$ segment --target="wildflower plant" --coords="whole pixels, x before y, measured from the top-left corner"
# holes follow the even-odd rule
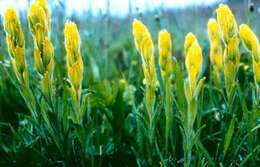
[[[216,9],[217,16],[217,20],[221,30],[222,38],[223,39],[225,48],[224,49],[224,69],[225,83],[227,92],[228,100],[232,102],[231,98],[233,97],[234,92],[233,88],[235,83],[235,79],[238,68],[238,67],[240,60],[239,46],[238,31],[237,24],[234,16],[232,12],[228,6],[224,4],[220,4],[217,10]]]
[[[6,10],[4,17],[4,27],[6,34],[6,41],[8,49],[8,52],[11,59],[11,62],[12,68],[18,82],[18,86],[17,86],[27,105],[35,119],[36,119],[37,115],[36,110],[36,103],[29,84],[29,74],[27,65],[25,57],[25,41],[24,36],[19,18],[16,12],[13,8],[10,8]]]
[[[185,59],[185,65],[187,70],[188,76],[187,80],[186,80],[184,88],[185,88],[185,95],[187,102],[188,108],[187,106],[187,111],[184,112],[182,116],[183,127],[182,128],[183,143],[184,157],[184,166],[186,167],[190,166],[192,155],[192,148],[197,135],[194,131],[194,123],[196,118],[197,112],[197,102],[199,94],[203,85],[205,78],[199,79],[199,74],[201,73],[203,60],[202,51],[200,46],[196,38],[192,33],[188,33],[185,39],[186,39],[184,46],[185,48],[186,46],[187,51]],[[185,44],[189,43],[189,45]]]
[[[155,112],[155,106],[156,94],[155,94],[157,83],[157,76],[155,68],[154,55],[154,47],[150,32],[149,31],[145,25],[140,21],[136,19],[133,22],[132,27],[133,35],[135,43],[136,48],[140,55],[141,55],[142,61],[142,65],[144,76],[145,87],[144,98],[145,113],[144,116],[145,120],[145,124],[147,128],[147,137],[149,141],[149,146],[147,147],[153,147],[154,145],[155,122],[154,119],[156,115]],[[154,154],[150,151],[151,152],[149,156],[149,164],[152,164],[152,154]]]
[[[142,60],[142,65],[145,81],[145,97],[144,99],[146,111],[146,115],[148,118],[148,124],[151,129],[152,126],[152,118],[154,110],[155,98],[155,93],[157,81],[157,76],[155,70],[154,55],[154,48],[152,39],[149,31],[146,27],[142,22],[138,20],[134,20],[133,25],[133,34],[135,42],[136,47],[141,56]]]
[[[221,3],[216,11],[216,18],[210,18],[206,28],[210,46],[209,51],[207,41],[200,46],[203,35],[198,32],[196,36],[190,32],[184,37],[180,31],[176,32],[160,28],[166,23],[156,15],[156,24],[159,31],[156,43],[152,39],[153,30],[149,31],[145,24],[136,19],[132,22],[132,32],[133,40],[129,41],[129,37],[111,41],[114,37],[112,28],[113,22],[107,21],[104,36],[104,23],[95,20],[89,20],[87,33],[77,27],[76,22],[52,19],[46,0],[35,0],[31,5],[28,11],[27,19],[20,21],[18,14],[13,8],[8,8],[4,14],[3,21],[7,51],[9,59],[2,62],[2,43],[0,43],[0,162],[1,166],[23,166],[25,162],[30,161],[29,165],[44,164],[51,166],[165,166],[197,166],[201,167],[210,166],[257,166],[259,162],[260,145],[259,140],[259,118],[260,54],[258,37],[247,24],[242,24],[238,29],[235,17],[229,7]],[[29,33],[23,33],[22,24],[29,24]],[[184,44],[179,47],[179,36],[185,39]],[[241,52],[241,63],[247,64],[247,68],[239,68]],[[33,41],[26,46],[26,40],[31,35]],[[246,49],[246,53],[239,47],[241,40]],[[6,113],[11,115],[11,120],[6,121],[4,117]],[[79,19],[81,28],[85,26],[85,22]],[[19,92],[15,90],[8,91],[14,85]],[[32,58],[34,66],[30,67]],[[5,84],[2,79],[10,81]],[[208,55],[210,64],[206,62]],[[52,27],[56,22],[61,23]],[[30,114],[25,111],[29,108]],[[23,101],[19,99],[21,94]],[[180,57],[182,52],[184,56]]]
[[[217,22],[216,19],[212,18],[208,20],[208,34],[210,42],[210,60],[212,67],[212,71],[214,80],[217,86],[221,84],[221,76],[223,64],[223,60],[222,55],[223,57],[222,50],[222,43],[221,39],[220,30]]]
[[[80,52],[80,46],[81,44],[80,37],[76,24],[72,22],[68,21],[65,25],[64,32],[65,39],[65,43],[67,55],[66,59],[67,61],[67,69],[68,77],[70,84],[70,93],[72,100],[72,109],[73,107],[72,120],[76,123],[81,124],[83,120],[84,112],[86,110],[80,108],[81,100],[81,88],[83,76],[83,61]]]
[[[164,89],[165,107],[165,117],[166,121],[165,128],[165,147],[167,152],[169,138],[172,132],[172,127],[171,129],[173,116],[172,115],[173,96],[172,91],[173,91],[172,86],[172,77],[173,69],[172,50],[172,44],[171,37],[170,33],[165,30],[161,30],[159,33],[158,43],[159,57],[159,61],[160,69],[164,85]]]
[[[259,46],[259,42],[255,34],[250,28],[249,26],[245,24],[241,24],[239,28],[239,33],[242,40],[247,49],[251,52],[254,76],[256,84],[258,96],[259,98],[259,94],[260,76],[259,72],[260,70],[260,57]]]
[[[54,110],[54,103],[53,99],[54,93],[53,82],[54,60],[54,49],[51,41],[49,35],[51,24],[50,16],[46,2],[46,0],[37,0],[37,1],[33,3],[30,7],[28,14],[28,18],[29,26],[34,42],[34,58],[35,68],[38,73],[40,77],[40,80],[41,90],[48,104],[51,106],[52,110]]]

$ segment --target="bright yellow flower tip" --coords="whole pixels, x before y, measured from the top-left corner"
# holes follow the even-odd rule
[[[21,25],[19,19],[19,18],[16,12],[13,8],[8,8],[5,13],[4,16],[4,27],[6,34],[6,41],[8,49],[9,56],[11,57],[11,61],[13,70],[19,83],[28,86],[29,82],[28,75],[28,69],[26,64],[25,55],[25,41],[24,36]]]
[[[195,35],[193,33],[189,32],[185,37],[184,48],[185,54],[187,54],[188,50],[193,43],[193,42],[197,40]]]
[[[259,42],[255,34],[250,28],[248,25],[244,24],[243,24],[241,25],[240,25],[239,29],[239,33],[242,40],[245,45],[248,49],[249,50],[252,52],[253,56],[253,57],[257,63],[259,60]]]
[[[210,51],[210,60],[213,65],[217,67],[218,70],[221,70],[222,68],[222,49],[220,36],[220,32],[219,27],[217,23],[216,19],[212,18],[208,20],[208,33],[210,41],[211,46]]]
[[[37,3],[33,3],[30,7],[29,9],[27,19],[28,17],[29,26],[30,30],[35,37],[39,42],[43,40],[44,36],[48,33],[49,29],[48,20],[45,12],[43,8]]]
[[[211,42],[216,42],[214,41],[219,42],[220,40],[220,32],[218,24],[216,20],[217,19],[212,18],[210,20],[209,18],[208,25],[208,34]]]
[[[223,38],[225,41],[227,43],[229,39],[230,38],[236,34],[237,34],[238,30],[237,28],[237,24],[234,16],[232,12],[228,6],[229,5],[222,4],[221,3],[216,11],[217,15],[217,19],[222,31]]]
[[[5,13],[4,16],[4,28],[7,34],[7,40],[8,46],[13,48],[9,48],[11,49],[15,49],[12,47],[19,47],[23,48],[25,45],[24,35],[22,31],[22,28],[20,23],[19,18],[16,12],[13,8],[8,8]],[[12,53],[11,56],[14,56]],[[15,38],[15,42],[14,40]],[[18,46],[15,46],[16,45]]]
[[[172,67],[172,60],[171,56],[172,44],[171,37],[170,33],[165,30],[161,30],[159,33],[159,37],[158,41],[159,47],[159,63],[161,70],[161,72],[165,72],[169,74],[171,73]]]
[[[77,26],[74,22],[68,21],[67,21],[65,25],[64,31],[65,41],[66,48],[67,52],[79,52],[80,48],[81,40],[80,41],[80,36],[78,31]]]
[[[36,3],[38,3],[43,9],[45,13],[47,21],[48,27],[49,31],[51,27],[50,27],[51,25],[51,21],[50,14],[47,4],[46,0],[37,0]]]
[[[65,43],[67,55],[67,64],[68,76],[76,92],[79,92],[81,88],[81,84],[83,77],[83,63],[82,58],[80,54],[80,45],[81,41],[80,40],[80,36],[78,31],[77,26],[74,22],[68,21],[67,21],[65,25],[64,32],[65,39]]]
[[[202,55],[202,51],[200,46],[196,39],[191,45],[187,53],[185,62],[186,68],[188,72],[189,79],[190,85],[191,90],[194,91],[198,77],[198,76],[201,71],[203,58]]]
[[[140,46],[142,41],[145,36],[148,38],[150,38],[150,35],[148,30],[146,26],[140,21],[136,19],[135,18],[132,24],[132,28],[135,44],[136,47],[139,52],[140,52],[140,47],[142,46]]]
[[[140,21],[136,19],[133,22],[132,27],[133,25],[133,34],[136,48],[141,55],[144,62],[145,63],[147,64],[149,60],[153,57],[153,53],[154,49],[153,43],[150,32],[149,31],[145,25]]]

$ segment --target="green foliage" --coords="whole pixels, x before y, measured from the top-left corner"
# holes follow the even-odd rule
[[[182,47],[184,36],[190,27],[182,27],[183,14],[180,10],[174,15],[173,22],[167,17],[168,12],[163,13],[158,21],[151,17],[154,13],[143,14],[143,20],[147,21],[153,35],[162,27],[168,28],[173,37],[173,69],[171,95],[172,105],[169,109],[171,113],[171,120],[169,141],[165,142],[166,129],[165,99],[163,95],[163,87],[158,68],[156,71],[158,75],[159,82],[155,92],[156,96],[155,105],[151,115],[151,122],[147,122],[144,96],[145,90],[141,61],[141,57],[136,52],[131,34],[130,25],[132,18],[126,21],[108,16],[94,18],[90,16],[79,18],[75,17],[82,40],[81,50],[84,66],[79,115],[82,120],[80,124],[75,123],[77,118],[76,114],[72,110],[72,101],[69,91],[70,85],[66,72],[64,37],[61,30],[66,18],[61,7],[53,12],[51,37],[55,51],[54,56],[55,64],[53,78],[53,102],[52,106],[44,96],[39,83],[39,77],[34,69],[33,60],[33,43],[25,18],[21,16],[26,42],[26,58],[28,62],[30,77],[30,87],[21,87],[16,79],[9,61],[1,23],[0,28],[0,166],[134,166],[196,166],[248,166],[257,167],[260,162],[260,105],[259,92],[254,81],[252,65],[250,54],[241,47],[241,60],[233,88],[232,99],[227,98],[222,74],[220,79],[221,83],[215,84],[216,79],[208,62],[209,48],[207,44],[203,45],[204,64],[199,82],[193,95],[187,87],[186,79],[187,75],[185,70],[182,52]],[[204,18],[200,16],[197,10],[188,11],[187,23],[194,24],[194,31],[198,36],[198,40],[202,42],[206,37],[205,29],[206,21],[212,14],[211,9]],[[158,54],[155,50],[155,66],[158,67]],[[192,115],[187,119],[188,109]],[[243,16],[238,19],[243,21]],[[189,126],[194,126],[191,131]]]

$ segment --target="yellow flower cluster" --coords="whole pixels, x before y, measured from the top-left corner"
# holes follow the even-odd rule
[[[28,69],[25,58],[25,41],[24,36],[21,25],[19,19],[19,18],[16,12],[13,8],[10,8],[6,10],[4,17],[4,27],[6,34],[6,41],[8,49],[8,52],[11,58],[12,66],[15,73],[17,79],[19,83],[28,86],[29,84],[28,75]]]
[[[69,79],[72,84],[73,89],[73,97],[75,101],[79,101],[80,96],[81,92],[81,85],[83,77],[83,63],[82,58],[80,52],[80,42],[81,44],[80,37],[76,24],[72,22],[68,21],[69,22],[66,22],[64,30],[65,42],[66,49],[67,55],[67,65],[68,75]]]
[[[46,73],[51,76],[53,72],[53,63],[54,65],[53,59],[54,53],[53,55],[54,50],[48,34],[50,30],[50,18],[47,6],[46,5],[46,0],[37,0],[36,2],[32,4],[29,10],[28,15],[29,28],[33,36],[35,46],[34,49],[34,53],[35,65],[37,72],[43,76],[47,74]]]
[[[259,42],[257,37],[253,31],[252,31],[248,25],[244,24],[241,24],[239,28],[239,33],[241,38],[243,42],[247,48],[247,49],[251,51],[252,55],[253,66],[253,70],[255,75],[255,79],[258,84],[260,84],[260,59],[259,46]]]
[[[222,32],[222,36],[225,43],[224,58],[224,70],[225,82],[228,94],[230,95],[232,87],[232,85],[234,82],[235,76],[239,63],[240,59],[239,46],[239,40],[237,36],[238,32],[237,24],[234,16],[232,12],[227,5],[221,4],[220,4],[218,9],[216,10],[218,23],[220,27]]]
[[[159,33],[158,46],[159,44],[159,63],[163,80],[165,80],[165,78],[169,78],[172,72],[173,68],[173,63],[171,55],[172,47],[171,37],[170,33],[165,30],[161,30]]]
[[[184,47],[186,47],[187,51],[186,55],[185,64],[188,74],[190,88],[192,93],[195,90],[197,83],[199,73],[200,74],[202,66],[203,59],[202,55],[202,51],[200,46],[196,38],[192,33],[189,33],[186,35]],[[185,44],[189,44],[190,45],[185,45]]]
[[[50,22],[51,24],[50,16],[46,2],[46,0],[36,0],[30,7],[27,18],[29,23],[29,28],[33,37],[34,43],[34,60],[36,71],[40,74],[41,78],[42,93],[45,95],[47,99],[51,99],[52,98],[51,91],[51,85],[53,72],[54,62],[54,49],[51,41],[49,36],[50,26],[51,28]]]
[[[212,18],[208,21],[208,33],[210,41],[211,48],[210,49],[210,60],[213,66],[219,71],[221,71],[223,65],[222,64],[222,46],[221,41],[220,30],[217,22],[216,19]]]
[[[135,19],[132,24],[133,34],[134,39],[136,48],[141,56],[142,58],[142,66],[144,74],[146,90],[145,91],[145,99],[144,97],[145,102],[145,106],[146,108],[149,125],[150,129],[152,126],[152,113],[154,109],[155,99],[156,98],[155,93],[157,82],[157,77],[155,69],[154,55],[154,47],[152,39],[149,31],[144,24],[140,21],[136,19]]]
[[[228,43],[229,39],[234,36],[237,35],[238,30],[236,21],[234,16],[232,12],[228,6],[229,5],[222,4],[221,3],[216,11],[217,15],[217,19],[219,24],[221,28],[223,38],[226,43]]]
[[[154,47],[152,39],[150,33],[144,24],[140,21],[136,19],[135,19],[133,23],[133,34],[135,42],[136,47],[138,51],[142,57],[144,76],[145,76],[146,84],[147,85],[152,88],[155,89],[157,81],[157,78],[155,70],[154,55]]]

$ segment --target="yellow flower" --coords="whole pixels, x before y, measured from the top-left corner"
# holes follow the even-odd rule
[[[239,46],[239,38],[238,40],[237,36],[232,36],[234,37],[230,38],[225,48],[224,55],[224,70],[225,80],[226,86],[228,91],[230,91],[232,87],[232,83],[234,82],[236,71],[239,64],[240,59]]]
[[[68,76],[77,94],[80,94],[77,92],[79,92],[81,88],[81,84],[83,77],[83,63],[82,58],[80,54],[80,45],[81,41],[80,40],[80,36],[77,27],[78,26],[74,23],[69,21],[67,22],[66,22],[64,30],[65,42],[66,49],[67,55],[67,64]]]
[[[226,43],[228,42],[229,38],[237,34],[238,30],[237,28],[237,24],[234,16],[232,12],[228,6],[224,4],[220,4],[217,10],[216,11],[217,15],[217,19],[219,24],[221,28],[223,38]]]
[[[5,13],[4,16],[4,28],[7,35],[6,39],[8,44],[8,46],[11,52],[15,52],[13,51],[16,47],[23,48],[25,47],[25,43],[24,34],[23,34],[21,25],[19,19],[18,15],[17,15],[15,10],[12,8],[8,8]],[[9,54],[13,57],[15,57],[15,55],[13,54]]]
[[[158,46],[159,44],[159,63],[162,75],[166,74],[166,78],[167,76],[168,78],[171,73],[173,64],[172,60],[171,55],[172,46],[171,37],[170,33],[165,30],[161,30],[159,33]]]
[[[218,24],[216,20],[217,19],[212,18],[210,20],[209,18],[208,25],[208,34],[211,42],[215,42],[219,43],[220,41],[220,32]]]
[[[257,37],[253,31],[252,31],[248,25],[244,24],[241,24],[239,28],[239,33],[241,38],[243,42],[247,48],[247,49],[251,51],[252,55],[253,63],[253,70],[255,75],[255,79],[258,84],[260,84],[260,71],[259,50],[259,42]]]
[[[36,3],[37,3],[42,7],[44,11],[46,16],[47,22],[48,31],[50,31],[51,25],[51,23],[50,12],[49,12],[46,0],[37,0]]]
[[[239,33],[241,38],[243,42],[249,51],[250,50],[252,52],[254,60],[257,62],[259,61],[259,42],[256,36],[253,31],[252,31],[248,25],[244,24],[240,25],[239,29]]]
[[[152,39],[149,31],[144,24],[140,21],[136,19],[133,22],[133,34],[135,42],[136,47],[142,58],[142,61],[143,65],[142,65],[145,78],[146,82],[147,85],[151,85],[152,87],[156,87],[157,77],[156,78],[156,73],[154,69],[155,65],[154,64],[154,55],[153,57],[154,51],[154,47]]]
[[[8,52],[11,58],[12,66],[13,69],[15,73],[16,77],[20,84],[24,84],[28,86],[29,84],[28,73],[28,69],[26,64],[25,55],[25,41],[24,36],[21,25],[19,19],[19,18],[16,12],[13,8],[8,8],[5,13],[4,16],[4,27],[6,34],[6,41],[8,49]]]
[[[135,45],[138,51],[140,52],[140,48],[142,40],[146,37],[147,38],[151,38],[150,34],[146,26],[140,21],[136,19],[134,19],[132,26],[134,39],[135,43]]]
[[[28,17],[29,26],[30,30],[35,37],[38,43],[39,46],[41,42],[47,34],[49,30],[48,20],[44,9],[38,4],[40,3],[33,3],[30,7],[29,9],[27,19]]]
[[[184,49],[185,54],[187,54],[188,50],[193,43],[195,40],[196,42],[196,38],[194,34],[190,32],[185,36]]]
[[[49,64],[53,57],[54,51],[53,45],[52,44],[49,38],[47,36],[43,42],[43,62],[46,67],[48,64]]]
[[[72,66],[68,67],[68,74],[69,78],[72,83],[75,90],[79,90],[81,86],[81,84],[83,77],[83,62],[81,58],[80,58],[78,62],[74,63]]]
[[[147,36],[144,36],[144,37],[141,42],[140,45],[140,51],[142,56],[143,62],[147,65],[149,65],[150,58],[151,60],[153,57],[154,48],[152,39]]]
[[[195,88],[196,87],[196,83],[198,79],[198,76],[201,71],[203,58],[202,55],[202,51],[198,42],[195,40],[191,45],[187,53],[185,62],[186,68],[188,72],[190,87],[193,92]]]
[[[76,53],[80,51],[80,49],[81,41],[80,36],[77,29],[77,25],[75,23],[68,21],[65,25],[64,32],[66,48],[67,53],[71,53],[75,52]],[[69,58],[69,60],[73,61],[71,62],[75,61],[76,58],[74,57]],[[71,56],[76,56],[78,55],[71,54]]]
[[[133,29],[133,33],[136,49],[137,47],[138,53],[139,51],[141,55],[144,62],[145,64],[153,56],[153,52],[154,48],[152,39],[149,31],[145,25],[140,21],[136,19],[135,18],[132,25]]]
[[[253,70],[255,75],[255,79],[258,85],[260,85],[260,60],[259,62],[253,61]]]
[[[208,22],[208,33],[210,41],[211,48],[210,49],[210,59],[212,64],[220,71],[222,68],[222,46],[221,42],[220,33],[219,27],[216,20],[214,18],[210,18]]]
[[[234,36],[233,37],[229,39],[226,50],[227,50],[226,58],[232,61],[234,61],[234,63],[239,63],[240,58],[239,47],[239,41],[238,37]]]

